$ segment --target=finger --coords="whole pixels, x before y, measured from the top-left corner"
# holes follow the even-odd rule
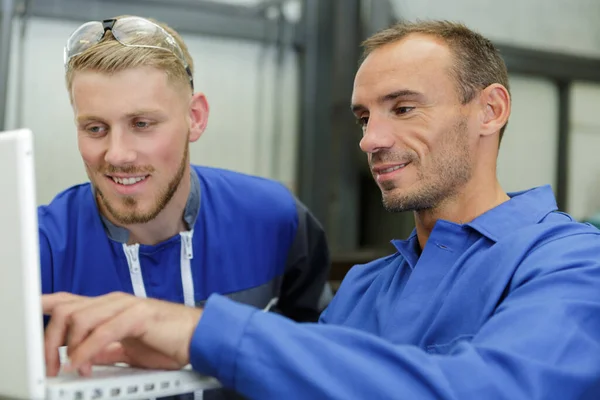
[[[90,363],[84,363],[78,370],[78,374],[85,377],[90,377],[92,374],[92,364]]]
[[[119,342],[115,342],[110,344],[93,357],[91,361],[93,365],[111,365],[117,363],[125,363],[129,364],[130,362],[123,345]]]
[[[99,325],[113,314],[118,313],[119,308],[123,306],[124,299],[135,297],[119,293],[112,293],[108,295],[92,298],[84,297],[65,293],[61,293],[56,296],[50,295],[46,302],[46,310],[51,312],[50,322],[46,328],[45,343],[45,351],[48,376],[54,376],[59,372],[60,364],[56,349],[66,342],[69,356],[72,350],[93,327]]]
[[[50,315],[55,308],[59,305],[83,299],[84,297],[64,292],[59,292],[51,294],[42,295],[42,307],[44,315]]]
[[[144,344],[137,339],[124,339],[123,342],[112,343],[91,359],[93,365],[113,365],[116,363],[125,363],[131,366],[136,367],[156,369],[179,369],[183,366],[172,358],[149,347]]]
[[[114,302],[116,298],[120,298],[119,294],[114,294],[92,298],[69,294],[70,293],[56,293],[56,295],[49,295],[43,300],[46,310],[51,316],[50,320],[45,332],[45,352],[47,372],[47,376],[55,376],[60,371],[60,361],[57,350],[61,345],[72,343],[71,337],[79,332],[83,328],[78,328],[83,325],[79,320],[83,319],[86,323],[91,324],[95,323],[94,318],[99,316],[94,311],[94,307],[100,307],[107,303]],[[66,347],[69,354],[70,348]],[[105,317],[101,314],[100,319]]]
[[[46,367],[48,376],[56,376],[60,368],[60,359],[58,350],[67,340],[68,327],[70,315],[76,310],[85,306],[87,299],[77,299],[66,296],[58,303],[54,304],[51,310],[51,318],[46,328],[44,338]]]
[[[45,350],[46,375],[49,377],[54,377],[59,373],[60,369],[60,359],[59,354],[57,348],[51,349],[46,346]]]
[[[145,324],[149,319],[147,315],[148,311],[140,299],[136,299],[137,301],[128,305],[130,306],[104,323],[95,327],[87,337],[76,347],[72,351],[70,358],[72,366],[76,368],[91,360],[102,352],[111,343],[120,341],[127,337],[140,337],[144,332],[145,328]]]
[[[87,304],[71,314],[67,346],[69,354],[83,341],[94,328],[102,324],[127,308],[134,302],[140,301],[133,296],[117,293],[99,297]]]
[[[180,369],[183,365],[181,364],[175,359],[160,350],[157,350],[144,343],[139,339],[124,339],[121,343],[128,364],[134,367],[148,368],[153,369]]]

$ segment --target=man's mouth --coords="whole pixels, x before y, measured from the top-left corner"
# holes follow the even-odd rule
[[[406,164],[402,164],[394,166],[389,168],[383,169],[377,171],[378,174],[383,174],[390,173],[394,171],[398,170],[406,166],[408,164],[404,163]]]
[[[405,167],[410,163],[406,162],[401,164],[392,165],[384,166],[386,165],[380,166],[376,166],[372,167],[373,172],[378,175],[382,175],[394,172]]]
[[[142,181],[146,179],[149,176],[145,175],[147,176],[130,177],[120,178],[121,177],[107,176],[111,179],[116,183],[122,185],[126,186],[133,185]]]

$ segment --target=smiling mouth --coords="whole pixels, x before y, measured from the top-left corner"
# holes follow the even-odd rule
[[[398,165],[388,168],[377,171],[377,174],[387,174],[405,167],[409,163],[406,163]]]
[[[108,178],[113,180],[116,183],[125,186],[130,186],[145,180],[148,176],[148,175],[144,176],[136,177],[125,178],[121,178],[117,177],[107,176]]]

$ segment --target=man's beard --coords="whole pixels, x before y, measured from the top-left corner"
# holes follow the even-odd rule
[[[418,188],[413,191],[399,189],[400,193],[394,194],[395,182],[385,182],[381,184],[383,205],[388,212],[421,211],[435,209],[449,199],[455,196],[462,186],[470,180],[472,175],[471,162],[471,155],[468,147],[467,124],[465,119],[461,119],[444,137],[439,154],[433,161],[432,167],[429,171],[418,170]],[[420,164],[417,158],[413,155],[410,159],[412,167],[419,168]]]
[[[175,175],[164,190],[159,193],[156,199],[155,205],[147,212],[143,213],[136,210],[138,202],[134,196],[128,196],[121,199],[122,203],[126,206],[127,211],[121,211],[110,202],[103,194],[99,187],[95,187],[97,197],[114,221],[118,224],[122,225],[143,224],[155,219],[171,200],[179,187],[182,180],[188,163],[189,149],[189,145],[186,141],[184,152],[178,169]],[[154,171],[153,167],[132,167],[118,168],[113,166],[109,166],[107,173],[121,173],[132,174],[142,172],[146,173]]]

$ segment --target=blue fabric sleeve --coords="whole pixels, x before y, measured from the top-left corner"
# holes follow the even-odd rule
[[[298,324],[277,315],[261,312],[216,295],[210,298],[193,338],[190,351],[193,366],[198,372],[214,376],[226,386],[251,399],[454,399],[559,400],[600,398],[598,379],[600,375],[600,255],[597,237],[591,242],[584,237],[573,237],[531,252],[522,263],[504,300],[484,323],[476,335],[451,344],[451,349],[443,354],[432,354],[415,346],[394,344],[379,337],[341,326],[321,324]]]
[[[212,294],[205,304],[204,311],[192,338],[190,346],[190,363],[195,370],[206,375],[215,376],[220,376],[220,380],[223,385],[230,388],[234,387],[234,374],[237,349],[249,320],[258,309],[246,305],[241,303],[237,303],[223,296]],[[207,331],[212,334],[206,335]]]
[[[282,314],[298,322],[316,322],[320,314],[331,300],[332,292],[328,282],[331,262],[325,233],[321,225],[304,205],[296,198],[298,225],[294,241],[289,251],[282,283],[280,297],[276,309]]]
[[[39,233],[39,239],[40,261],[40,268],[41,282],[42,294],[46,294],[53,293],[53,279],[52,256],[49,241],[44,233],[40,228]]]
[[[43,230],[39,229],[38,233],[39,237],[40,270],[41,286],[42,294],[49,294],[54,292],[53,286],[53,269],[51,248],[47,237]],[[49,316],[45,315],[43,317],[44,329],[49,322]]]

